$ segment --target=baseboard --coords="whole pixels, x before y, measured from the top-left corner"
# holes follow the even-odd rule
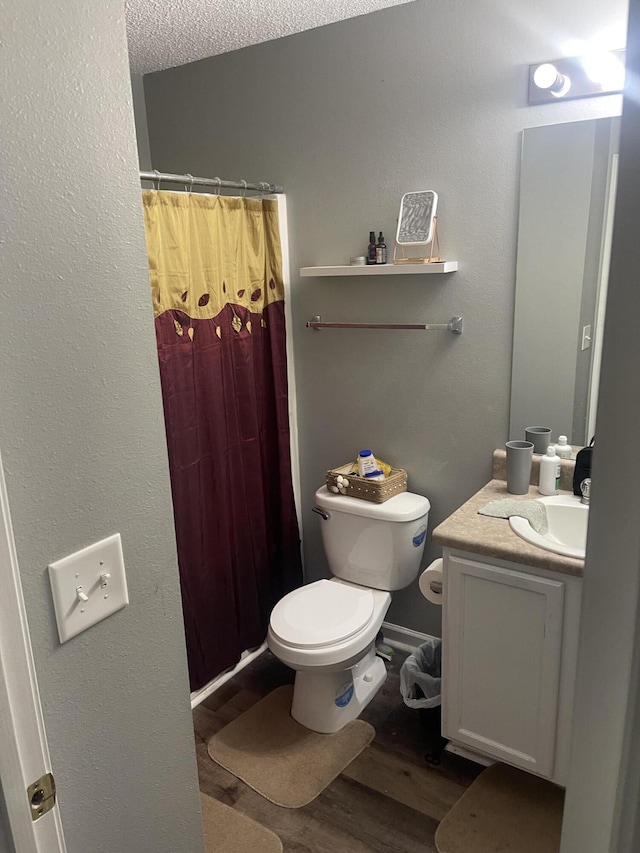
[[[383,622],[382,626],[382,630],[384,637],[384,642],[396,648],[410,653],[424,643],[434,638],[433,636],[387,622]]]
[[[385,642],[397,649],[410,653],[424,643],[433,638],[432,636],[383,621],[382,628]],[[224,673],[197,691],[191,692],[191,707],[194,708],[260,655],[267,648],[266,642],[252,652],[244,652],[240,661],[234,668]]]
[[[259,647],[252,651],[246,651],[242,653],[241,658],[237,665],[219,676],[200,689],[190,694],[191,708],[193,709],[243,669],[260,655],[268,648],[265,640]]]

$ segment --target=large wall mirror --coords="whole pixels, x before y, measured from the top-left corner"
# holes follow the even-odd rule
[[[523,439],[526,426],[542,425],[551,427],[553,440],[565,433],[573,445],[585,445],[595,432],[595,420],[617,168],[617,156],[620,118],[616,117],[526,129],[523,133],[521,170],[510,423],[510,439]]]

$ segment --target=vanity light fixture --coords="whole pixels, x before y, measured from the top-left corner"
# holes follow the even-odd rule
[[[528,104],[533,105],[551,103],[555,101],[598,96],[618,93],[622,91],[624,85],[626,49],[610,51],[600,51],[577,57],[565,58],[529,66]]]

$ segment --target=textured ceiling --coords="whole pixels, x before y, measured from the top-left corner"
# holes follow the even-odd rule
[[[131,69],[134,74],[143,74],[172,67],[215,55],[404,3],[412,0],[126,0],[127,27]]]

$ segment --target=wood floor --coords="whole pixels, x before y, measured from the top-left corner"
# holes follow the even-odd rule
[[[281,839],[286,853],[435,853],[434,835],[437,825],[483,768],[456,756],[444,752],[440,767],[431,767],[424,761],[425,741],[419,713],[404,706],[399,690],[399,670],[405,655],[397,650],[388,666],[389,675],[385,684],[361,716],[376,728],[376,737],[370,746],[314,801],[301,809],[286,809],[270,803],[234,776],[213,762],[207,753],[206,744],[210,737],[278,686],[292,682],[294,673],[284,666],[267,651],[193,711],[200,786],[202,791],[233,807],[274,831]]]

